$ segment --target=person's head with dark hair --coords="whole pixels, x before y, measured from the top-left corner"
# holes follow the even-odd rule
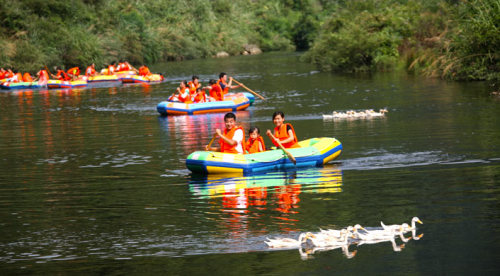
[[[277,111],[273,113],[272,117],[273,121],[276,117],[277,116],[281,116],[282,119],[286,118],[285,117],[284,113],[281,111]]]
[[[224,78],[227,74],[225,72],[221,72],[219,75],[219,79],[220,79]]]
[[[209,82],[210,85],[213,85],[217,83],[216,80],[212,79],[210,79]]]
[[[228,113],[226,113],[224,117],[224,121],[226,121],[226,120],[231,118],[235,120],[236,120],[236,117],[234,113],[230,112]]]
[[[197,79],[199,80],[199,77],[195,75],[193,75],[192,78],[193,81]]]
[[[279,128],[284,123],[285,117],[284,113],[281,111],[277,111],[273,113],[273,117],[272,115],[274,125]]]
[[[260,133],[260,129],[258,127],[254,126],[250,127],[249,131],[249,135],[253,135],[251,134],[256,133],[258,136]]]
[[[229,130],[235,127],[236,123],[236,117],[234,113],[230,112],[226,114],[225,113],[224,120],[225,126],[227,130]]]

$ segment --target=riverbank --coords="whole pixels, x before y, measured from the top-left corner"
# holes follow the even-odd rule
[[[76,1],[68,2],[23,0],[1,5],[6,8],[1,10],[0,44],[4,45],[0,55],[0,66],[34,73],[44,66],[83,67],[94,62],[99,69],[118,60],[127,60],[135,65],[200,58],[220,57],[250,53],[247,46],[252,45],[263,51],[290,50],[307,51],[303,61],[314,63],[321,71],[338,71],[342,72],[404,70],[416,74],[455,80],[489,80],[498,88],[500,77],[500,38],[499,21],[500,7],[495,0],[449,1],[384,1],[376,0],[339,2],[312,0],[282,1],[275,0],[265,1],[222,0],[212,1],[194,0],[189,3],[163,0],[134,3],[127,1]]]

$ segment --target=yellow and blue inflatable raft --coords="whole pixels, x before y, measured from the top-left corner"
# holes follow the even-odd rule
[[[342,146],[341,142],[334,138],[325,137],[323,138],[315,138],[304,140],[299,142],[300,148],[291,148],[287,150],[296,158],[296,166],[292,162],[281,149],[271,150],[263,152],[251,154],[236,154],[206,151],[197,151],[190,154],[186,160],[186,165],[188,169],[194,173],[203,174],[215,174],[236,173],[247,174],[263,172],[267,171],[293,169],[301,167],[322,166],[340,155],[342,151]]]
[[[157,106],[157,110],[160,114],[165,115],[192,115],[208,113],[213,113],[228,112],[244,110],[250,106],[255,98],[252,94],[244,92],[245,93],[226,94],[223,101],[219,101],[200,103],[189,103],[191,104],[176,102],[168,101],[164,101],[160,102]]]

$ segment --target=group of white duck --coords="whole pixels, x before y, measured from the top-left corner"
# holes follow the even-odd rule
[[[340,230],[330,229],[326,230],[320,229],[320,232],[314,233],[308,232],[299,234],[298,239],[286,238],[278,238],[272,239],[268,238],[265,242],[270,248],[291,249],[298,249],[302,257],[308,257],[308,255],[313,254],[318,251],[323,251],[332,250],[340,247],[346,257],[351,258],[355,256],[356,252],[349,252],[349,245],[354,244],[358,246],[365,244],[373,244],[383,242],[391,242],[394,251],[400,251],[404,248],[404,243],[408,242],[410,239],[419,240],[424,234],[416,235],[416,227],[415,223],[423,224],[421,220],[417,217],[413,217],[410,224],[405,223],[401,224],[386,225],[381,221],[381,227],[369,227],[365,228],[358,224],[344,228]],[[395,239],[398,235],[403,243],[397,246]],[[412,232],[412,236],[407,238],[403,235],[408,232]]]
[[[332,115],[326,114],[328,115],[322,114],[324,120],[339,119],[367,119],[380,117],[384,117],[385,115],[388,111],[387,109],[381,109],[377,112],[372,109],[368,109],[363,111],[358,111],[350,110],[345,112],[341,112],[333,111]]]

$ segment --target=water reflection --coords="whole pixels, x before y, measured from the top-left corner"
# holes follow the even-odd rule
[[[297,215],[300,211],[301,193],[338,193],[342,191],[342,171],[335,164],[321,168],[312,168],[308,170],[281,172],[273,172],[259,175],[243,176],[214,176],[210,175],[204,176],[192,175],[189,185],[189,191],[199,199],[205,199],[213,206],[222,212],[231,216],[228,227],[242,231],[239,227],[248,223],[241,223],[248,217],[259,218],[268,213],[268,217],[276,221],[282,231],[295,231],[299,230],[298,224],[299,220]]]

